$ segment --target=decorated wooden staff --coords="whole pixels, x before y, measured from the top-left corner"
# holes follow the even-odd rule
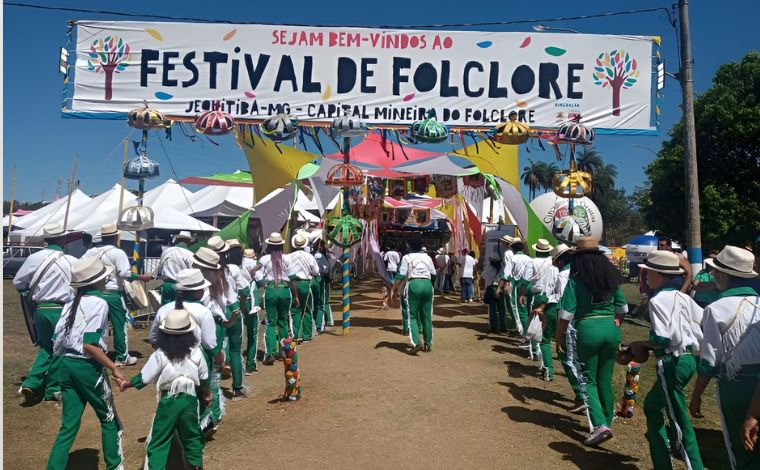
[[[293,337],[288,337],[281,340],[280,344],[285,356],[283,360],[285,377],[285,388],[283,396],[283,400],[288,401],[295,401],[301,399],[301,394],[300,373],[298,365],[298,356],[296,352],[297,344]]]

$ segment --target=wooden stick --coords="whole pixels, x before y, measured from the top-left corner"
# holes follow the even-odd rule
[[[69,186],[69,192],[67,201],[63,229],[65,233],[67,229],[68,220],[70,208],[72,195],[75,185],[75,180],[78,160],[79,158],[79,153],[75,157],[73,164],[72,173]]]
[[[12,174],[10,204],[9,214],[8,233],[7,241],[10,245],[10,235],[12,228],[14,207],[15,193],[15,163],[12,168]]]
[[[118,221],[121,215],[123,208],[124,197],[125,187],[125,182],[124,169],[127,163],[128,155],[128,140],[126,138],[123,142],[124,146],[123,159],[122,170],[120,194],[119,200],[118,211],[116,220]],[[120,241],[120,231],[117,240],[117,247]]]

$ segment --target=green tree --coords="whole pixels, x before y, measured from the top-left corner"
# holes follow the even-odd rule
[[[702,238],[704,248],[720,248],[726,244],[743,245],[752,240],[760,233],[760,107],[760,55],[752,50],[741,61],[724,64],[717,71],[711,88],[695,100],[695,116],[700,199]],[[675,237],[685,239],[687,224],[685,211],[683,125],[682,120],[669,131],[670,140],[663,143],[658,156],[646,169],[649,182],[637,197],[649,225]]]
[[[529,164],[523,168],[523,172],[521,175],[522,181],[529,189],[530,199],[535,198],[536,192],[542,183],[542,171],[541,164],[546,164],[543,162],[535,162],[531,159],[528,159]]]

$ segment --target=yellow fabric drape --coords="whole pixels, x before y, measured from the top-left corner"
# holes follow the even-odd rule
[[[254,132],[252,132],[250,126],[243,127],[236,127],[235,132],[236,141],[243,150],[248,162],[257,199],[262,199],[274,190],[285,186],[296,179],[300,169],[308,163],[317,160],[319,156],[290,146],[283,143],[278,144],[268,139],[264,139]]]
[[[520,185],[518,166],[518,146],[495,143],[488,140],[484,140],[463,149],[459,149],[454,152],[455,155],[470,160],[473,164],[477,166],[481,173],[491,174],[504,180],[519,189]]]

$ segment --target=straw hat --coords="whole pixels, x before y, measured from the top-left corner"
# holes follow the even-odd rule
[[[758,276],[758,273],[753,270],[754,259],[754,255],[748,250],[734,246],[726,245],[718,254],[715,258],[709,258],[705,261],[706,265],[716,270],[724,272],[732,276],[742,278],[753,278]]]
[[[503,235],[503,236],[499,238],[499,241],[507,244],[511,244],[514,242],[514,238],[512,236],[508,235]]]
[[[87,257],[76,261],[72,266],[71,276],[71,280],[70,284],[72,288],[78,288],[92,285],[103,279],[107,278],[113,271],[113,266],[105,266],[98,257]]]
[[[284,242],[280,233],[276,232],[272,232],[269,237],[264,241],[269,245],[284,245]]]
[[[685,272],[679,265],[679,257],[673,253],[668,251],[657,250],[650,252],[644,262],[645,263],[638,264],[639,268],[645,269],[665,274],[682,274]]]
[[[214,251],[218,253],[223,253],[229,250],[229,246],[227,242],[226,242],[219,236],[215,235],[207,240],[207,246]]]
[[[230,249],[236,247],[243,247],[238,239],[230,239],[226,241],[228,246]]]
[[[511,244],[524,243],[522,239],[519,237],[511,237]]]
[[[244,257],[249,258],[255,259],[256,258],[256,254],[254,250],[249,248],[244,250],[243,255]]]
[[[182,291],[194,291],[203,289],[212,285],[209,281],[205,279],[200,269],[192,268],[184,269],[179,272],[177,276],[177,282],[175,285],[175,290]]]
[[[206,247],[200,247],[193,257],[193,264],[197,266],[202,268],[213,269],[219,269],[222,267],[218,264],[220,259],[219,254],[210,249]]]
[[[555,260],[565,253],[571,250],[571,248],[565,244],[564,243],[560,243],[555,247],[551,250],[550,255],[551,256],[553,260]]]
[[[173,236],[173,239],[175,242],[179,240],[185,240],[189,241],[192,240],[192,236],[190,232],[185,230],[183,230]]]
[[[576,243],[576,253],[587,252],[601,252],[599,248],[599,241],[589,236],[585,236],[578,239]]]
[[[304,247],[308,244],[308,239],[303,235],[299,233],[292,237],[291,242],[292,246],[296,249],[300,249]]]
[[[446,249],[443,247],[442,247],[437,250],[437,253],[440,255],[446,254]]]
[[[160,324],[159,328],[163,332],[170,335],[179,335],[191,332],[196,326],[188,311],[184,309],[176,309],[171,311],[170,311]]]
[[[64,230],[62,226],[58,223],[52,223],[44,226],[43,231],[42,237],[46,239],[49,238],[56,238],[64,235],[71,232]]]
[[[101,229],[100,230],[100,236],[103,237],[113,236],[118,235],[119,231],[118,231],[116,223],[110,223],[108,224],[102,225]]]
[[[547,253],[552,251],[553,247],[549,242],[548,240],[544,239],[538,239],[536,243],[532,245],[532,249],[537,252],[542,253]]]

